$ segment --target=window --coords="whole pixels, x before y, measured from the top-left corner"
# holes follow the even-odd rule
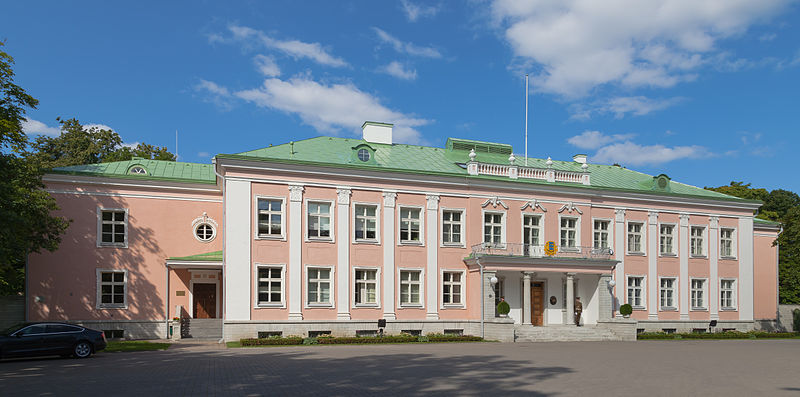
[[[283,303],[283,287],[282,278],[283,268],[278,266],[258,266],[258,272],[257,303],[259,305],[274,305]]]
[[[147,173],[145,169],[143,167],[139,166],[135,166],[131,168],[129,172],[130,174],[139,175],[146,175]]]
[[[316,239],[331,240],[331,203],[313,202],[308,202],[308,239]]]
[[[538,246],[542,244],[541,239],[541,217],[533,215],[523,215],[523,243],[527,246]]]
[[[400,271],[400,305],[402,306],[421,305],[421,299],[420,295],[421,287],[421,271],[406,270],[404,271]]]
[[[355,205],[355,241],[377,241],[377,206],[371,205]]]
[[[327,268],[307,268],[308,284],[307,288],[308,294],[308,298],[307,302],[310,304],[322,304],[327,305],[331,304],[331,269]]]
[[[735,256],[734,251],[734,229],[722,228],[720,231],[720,256],[723,257],[731,258]]]
[[[643,237],[643,223],[639,223],[629,222],[628,225],[628,252],[631,253],[644,254],[642,243]]]
[[[366,149],[359,149],[357,153],[358,158],[363,162],[366,162],[370,160],[370,152]]]
[[[400,243],[421,243],[420,228],[420,216],[421,210],[417,208],[400,208]]]
[[[99,223],[99,233],[98,246],[114,246],[127,247],[127,224],[128,222],[127,211],[123,209],[99,209],[100,216]]]
[[[675,301],[675,290],[676,278],[661,278],[660,283],[660,305],[662,310],[673,310],[676,308]]]
[[[674,225],[669,225],[662,224],[660,227],[660,253],[663,255],[675,255],[674,244]]]
[[[211,224],[207,223],[202,223],[197,225],[195,229],[195,235],[198,240],[202,242],[208,242],[212,241],[215,237],[215,233],[216,233],[215,229]]]
[[[445,305],[463,305],[462,296],[462,290],[463,272],[453,272],[445,271],[443,274],[443,298],[442,303]]]
[[[703,310],[706,308],[705,293],[705,287],[706,281],[703,279],[691,279],[691,308],[694,310]]]
[[[490,243],[494,245],[503,245],[503,213],[488,213],[488,212],[484,214],[484,243]]]
[[[98,280],[98,284],[97,288],[98,292],[98,308],[125,308],[127,305],[126,297],[127,281],[127,276],[126,271],[102,270],[98,269],[97,274]]]
[[[627,303],[636,308],[644,308],[643,299],[643,291],[644,277],[638,276],[630,276],[627,280],[628,287],[627,288]]]
[[[704,256],[704,232],[705,228],[701,227],[691,227],[690,234],[690,252],[691,256]]]
[[[609,248],[609,233],[610,221],[604,220],[595,220],[593,223],[593,248]]]
[[[720,307],[725,310],[736,310],[736,291],[735,287],[736,281],[732,279],[721,279],[720,282]]]
[[[561,226],[560,231],[560,244],[562,249],[576,248],[577,224],[577,218],[561,218],[560,222]]]
[[[445,210],[443,213],[442,225],[443,229],[442,243],[446,245],[462,245],[462,219],[463,213],[460,211]]]
[[[377,270],[355,270],[355,305],[375,305],[377,302]]]
[[[258,237],[283,237],[283,219],[282,214],[283,200],[277,199],[258,198]]]

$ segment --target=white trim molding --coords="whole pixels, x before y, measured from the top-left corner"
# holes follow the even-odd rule
[[[308,309],[312,308],[335,309],[336,307],[336,283],[337,283],[335,266],[327,265],[308,265],[308,264],[303,267],[305,291],[304,304],[304,308]],[[329,270],[329,278],[327,279],[329,284],[329,302],[310,302],[308,299],[308,294],[310,290],[309,285],[310,282],[308,274],[309,269],[322,270]]]
[[[440,305],[440,309],[466,309],[466,300],[467,296],[466,292],[467,288],[466,269],[449,269],[441,268],[439,274],[442,285],[442,297]],[[457,283],[460,287],[459,299],[462,301],[459,303],[444,303],[444,286],[445,282],[444,275],[446,273],[451,273],[460,274],[460,281]]]
[[[107,208],[96,206],[97,216],[96,243],[98,248],[128,248],[129,240],[129,230],[130,226],[129,217],[129,210],[126,208]],[[113,219],[109,221],[112,226],[122,223],[124,227],[124,242],[102,242],[102,235],[103,233],[102,228],[104,221],[102,217],[103,212],[111,212],[112,214],[118,212],[124,212],[124,221],[117,221]],[[115,233],[112,228],[112,240]]]
[[[381,308],[381,276],[382,276],[380,267],[372,266],[353,266],[351,270],[351,274],[353,286],[353,292],[350,298],[350,304],[352,309],[365,308]],[[356,301],[356,292],[358,288],[358,280],[355,273],[359,271],[371,271],[375,272],[375,279],[373,280],[375,285],[375,302],[371,303],[360,303]]]
[[[426,289],[425,285],[426,281],[425,274],[425,268],[419,267],[399,267],[397,270],[397,280],[396,284],[397,292],[396,296],[391,298],[396,301],[398,310],[407,309],[425,309],[425,303]],[[419,303],[402,303],[401,297],[402,295],[402,278],[401,276],[403,272],[419,272]]]
[[[275,240],[286,241],[286,220],[287,216],[286,205],[286,197],[271,196],[255,194],[254,196],[255,204],[255,209],[253,222],[254,226],[254,240]],[[281,201],[281,207],[280,211],[281,219],[281,235],[261,235],[259,231],[259,218],[260,214],[259,203],[262,200]]]
[[[129,304],[128,293],[129,275],[127,269],[96,268],[96,302],[95,309],[105,310],[106,309],[128,309],[128,302]],[[102,302],[101,294],[102,286],[102,273],[112,273],[112,280],[110,284],[112,287],[112,303],[104,304]],[[114,286],[119,284],[119,282],[113,280],[113,273],[123,273],[123,303],[119,304],[113,304]]]
[[[454,248],[452,247],[462,248],[466,247],[466,208],[457,208],[441,207],[440,216],[440,221],[442,233],[440,241],[440,247],[445,248]],[[448,221],[451,225],[458,224],[460,227],[459,235],[460,241],[459,243],[447,242],[444,241],[444,216],[445,212],[458,213],[460,214],[460,221],[458,222]],[[451,235],[453,234],[451,228]]]
[[[286,292],[286,264],[275,264],[257,263],[254,265],[253,286],[253,299],[254,297],[253,308],[255,309],[286,308],[287,299]],[[281,302],[276,302],[260,303],[259,296],[259,270],[264,269],[276,269],[276,268],[280,269],[281,295]]]

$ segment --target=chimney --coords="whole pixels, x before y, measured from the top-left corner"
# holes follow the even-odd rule
[[[367,121],[362,125],[363,139],[368,142],[386,144],[392,144],[392,134],[393,124]]]
[[[585,154],[577,154],[573,156],[573,160],[578,163],[585,164],[586,164],[587,160],[587,155]]]

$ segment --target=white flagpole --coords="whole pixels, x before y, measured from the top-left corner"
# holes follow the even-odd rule
[[[176,128],[176,133],[175,137],[176,143],[176,149],[175,153],[176,161],[178,161],[178,156],[179,158],[178,151],[178,131]]]
[[[528,85],[529,87],[528,78],[528,74],[526,74],[525,100],[525,166],[529,165],[528,164]]]

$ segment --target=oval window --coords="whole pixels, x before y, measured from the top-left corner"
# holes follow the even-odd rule
[[[202,242],[209,242],[213,240],[215,236],[215,231],[214,227],[210,224],[206,223],[200,223],[195,229],[195,235],[198,240]]]
[[[146,175],[147,172],[146,171],[143,167],[137,166],[134,167],[130,169],[130,171],[131,174],[143,175]]]
[[[366,162],[370,160],[370,152],[366,149],[359,149],[357,153],[358,157],[361,161]]]

